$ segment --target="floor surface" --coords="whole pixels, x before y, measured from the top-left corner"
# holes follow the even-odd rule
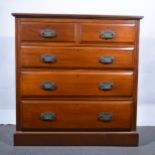
[[[45,147],[47,146],[41,147],[15,147],[13,145],[13,134],[15,130],[15,126],[13,125],[0,125],[0,155],[155,155],[155,127],[138,127],[138,131],[140,135],[140,139],[139,140],[140,142],[138,147],[111,147],[99,146],[100,147],[92,146],[88,147],[82,146],[84,147],[74,146],[70,147],[68,146],[62,147],[56,146],[58,147],[51,146]]]

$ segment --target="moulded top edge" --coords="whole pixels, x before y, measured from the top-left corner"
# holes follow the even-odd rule
[[[45,14],[35,13],[37,14],[31,13],[13,13],[11,14],[17,18],[60,18],[64,19],[68,18],[73,19],[107,19],[120,20],[118,19],[122,20],[120,19],[125,20],[139,20],[143,18],[143,16],[137,16],[121,15],[99,15],[83,14]]]

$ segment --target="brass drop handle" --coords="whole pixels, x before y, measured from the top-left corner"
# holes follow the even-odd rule
[[[99,59],[100,63],[105,64],[112,64],[114,60],[114,57],[112,56],[101,56]]]
[[[45,54],[41,55],[41,60],[45,63],[54,63],[57,59],[55,55],[49,54]]]
[[[113,116],[113,114],[109,112],[102,112],[98,115],[98,119],[101,121],[103,121],[107,122],[112,120]]]
[[[41,30],[40,31],[40,35],[45,38],[53,38],[57,36],[57,32],[55,30],[51,29],[43,29]]]
[[[100,33],[100,37],[103,39],[111,39],[115,37],[116,33],[110,30],[104,30],[106,31],[101,31]]]
[[[51,112],[42,112],[40,115],[41,120],[46,121],[52,121],[56,119],[56,117],[55,113]]]
[[[102,82],[99,84],[99,88],[102,90],[111,90],[113,88],[114,84],[113,82]]]
[[[55,82],[51,81],[45,81],[41,83],[41,88],[44,90],[52,90],[56,89],[56,85]]]

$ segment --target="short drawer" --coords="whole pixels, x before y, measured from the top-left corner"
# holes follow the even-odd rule
[[[75,28],[75,24],[69,23],[48,23],[26,22],[21,24],[21,40],[24,41],[34,41],[51,42],[74,42],[75,38],[74,34]]]
[[[133,55],[134,51],[134,47],[82,47],[35,47],[23,46],[25,47],[21,47],[22,62],[22,66],[25,67],[38,67],[49,68],[47,67],[54,68],[118,68],[132,68],[134,65]]]
[[[128,97],[132,96],[133,78],[133,72],[131,71],[114,71],[97,71],[91,70],[93,71],[71,70],[47,71],[41,70],[43,71],[23,71],[21,77],[21,92],[22,96],[39,96],[37,97],[46,96],[52,97],[55,96],[86,96],[93,97],[100,96],[98,97],[109,96],[107,97],[114,96],[124,96]]]
[[[21,105],[21,109],[22,129],[25,130],[57,130],[55,131],[62,130],[102,130],[128,130],[131,128],[131,124],[133,113],[132,107],[133,105],[130,101],[118,102],[113,101],[113,102],[86,101],[22,101]]]
[[[90,42],[95,43],[112,42],[110,43],[114,42],[121,43],[126,42],[131,43],[135,41],[136,31],[135,24],[125,24],[127,23],[121,24],[114,24],[116,23],[110,24],[97,24],[87,23],[85,24],[81,24],[81,42]]]

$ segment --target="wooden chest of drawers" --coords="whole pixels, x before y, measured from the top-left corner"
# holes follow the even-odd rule
[[[123,146],[127,145],[131,146],[138,145],[138,134],[136,130],[137,89],[138,59],[139,22],[142,17],[132,16],[106,16],[84,15],[61,15],[39,14],[23,14],[15,13],[16,21],[16,51],[17,105],[17,130],[14,136],[14,144],[17,145],[118,145]]]

